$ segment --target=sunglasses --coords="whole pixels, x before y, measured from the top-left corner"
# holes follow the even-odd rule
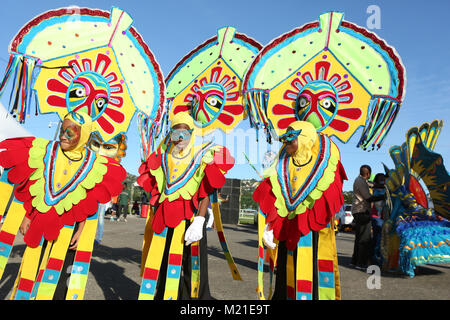
[[[172,129],[171,127],[170,132],[170,136],[172,141],[185,140],[189,139],[191,137],[193,130],[194,129]]]
[[[295,139],[301,134],[302,130],[291,130],[287,132],[279,137],[278,139],[281,143],[285,143],[293,141]]]

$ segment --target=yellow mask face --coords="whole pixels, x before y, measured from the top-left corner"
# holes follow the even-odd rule
[[[90,148],[97,154],[109,157],[114,158],[116,157],[119,149],[119,144],[117,143],[107,143],[101,144],[96,141],[92,141],[90,144]]]
[[[112,139],[106,142],[103,142],[98,134],[94,133],[91,137],[89,141],[89,148],[97,154],[115,159],[115,160],[120,162],[123,157],[125,156],[127,147],[126,140],[126,136],[123,134],[119,135]]]

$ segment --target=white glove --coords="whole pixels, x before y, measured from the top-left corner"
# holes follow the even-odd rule
[[[192,223],[191,224],[188,228],[185,233],[185,237],[186,245],[190,245],[193,242],[201,240],[203,236],[203,225],[205,221],[205,217],[201,216],[195,216]]]
[[[275,249],[276,248],[276,244],[273,241],[274,236],[273,234],[273,230],[268,230],[269,226],[269,224],[266,224],[265,228],[263,233],[262,240],[265,245],[271,249]]]

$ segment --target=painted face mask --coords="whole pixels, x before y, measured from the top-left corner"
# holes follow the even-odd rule
[[[388,46],[385,41],[369,31],[345,20],[343,12],[329,11],[319,16],[318,20],[304,25],[281,35],[265,46],[256,56],[248,68],[242,86],[247,114],[252,127],[265,127],[269,142],[273,131],[279,136],[296,120],[312,122],[317,131],[336,138],[346,144],[360,128],[364,128],[357,146],[363,148],[379,148],[397,116],[404,97],[406,73],[400,58],[392,47]]]
[[[105,143],[101,144],[96,141],[92,141],[90,145],[91,149],[96,153],[105,156],[112,158],[115,158],[117,154],[119,146],[118,144],[109,143]]]
[[[181,112],[188,112],[196,122],[197,126],[201,127],[204,134],[208,134],[217,129],[229,132],[245,117],[243,96],[240,92],[243,77],[251,62],[262,46],[252,39],[243,34],[239,33],[232,27],[224,27],[217,30],[217,34],[184,56],[167,77],[166,84],[167,100],[170,106],[169,119]]]
[[[322,130],[328,126],[334,118],[338,104],[337,96],[333,86],[323,81],[312,81],[303,88],[299,94],[296,101],[296,111],[298,119],[311,122],[319,131]]]
[[[93,121],[97,120],[106,109],[109,99],[109,94],[108,92],[109,86],[106,80],[100,75],[94,72],[86,72],[74,79],[68,89],[66,98],[68,110],[71,111],[77,111],[81,110],[87,112],[91,117]]]
[[[61,142],[62,150],[67,151],[72,150],[78,143],[80,139],[81,135],[81,131],[80,126],[79,126],[70,120],[64,120],[63,124],[60,130],[60,133],[59,138]]]

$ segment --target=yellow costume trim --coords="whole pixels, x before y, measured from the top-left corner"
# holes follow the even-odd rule
[[[204,170],[207,164],[210,164],[213,160],[215,152],[223,148],[223,147],[218,145],[214,145],[209,148],[201,158],[201,163],[191,178],[181,187],[169,195],[165,195],[165,190],[166,178],[162,166],[159,167],[154,170],[150,170],[150,174],[156,178],[158,189],[161,195],[159,199],[159,203],[161,203],[166,199],[173,201],[177,199],[181,196],[184,200],[191,200],[193,196],[197,192],[202,180],[205,175]],[[198,146],[193,146],[194,150],[192,151],[195,153],[210,143],[206,143]],[[161,146],[161,152],[164,153],[167,147],[164,143]]]
[[[18,232],[20,226],[23,220],[26,213],[22,203],[14,199],[10,205],[9,212],[6,216],[3,224],[1,227],[0,233],[4,233],[9,234],[9,237],[12,241],[11,243],[6,243],[0,242],[0,279],[1,279],[11,252],[13,246],[13,240]]]
[[[322,176],[319,180],[315,187],[308,195],[293,211],[289,211],[286,205],[286,202],[282,194],[281,187],[278,180],[277,169],[276,171],[277,161],[265,172],[264,176],[269,177],[272,187],[272,191],[276,197],[275,204],[278,214],[282,217],[288,216],[289,220],[293,218],[297,215],[305,212],[307,208],[311,209],[314,205],[315,201],[319,199],[328,188],[334,180],[335,174],[340,157],[340,152],[336,145],[330,140],[330,156],[328,164],[326,167]],[[311,162],[315,162],[316,158],[313,157]],[[324,138],[328,139],[330,138],[326,137]]]
[[[140,276],[143,277],[144,273],[145,263],[146,263],[149,250],[152,240],[154,232],[153,233],[152,224],[153,218],[154,216],[153,207],[149,205],[149,211],[146,218],[146,222],[145,226],[144,237],[142,248],[141,265],[141,269]]]
[[[42,279],[40,283],[37,291],[36,300],[52,300],[59,278],[64,262],[69,245],[72,238],[73,232],[73,226],[64,226],[61,230],[59,235],[57,239],[53,241],[53,245],[51,249],[50,255],[48,259],[46,268],[43,274]]]
[[[186,225],[186,220],[182,220],[174,229],[169,251],[165,289],[164,296],[164,300],[176,300],[178,297],[178,291],[181,273],[181,266],[183,253],[184,243],[184,237]]]
[[[258,279],[257,294],[259,300],[265,300],[263,279],[264,273],[264,247],[262,239],[266,223],[266,217],[261,210],[258,210],[258,249],[259,253],[258,258]],[[268,257],[271,264],[269,267],[270,278],[268,300],[272,299],[273,291],[273,280],[274,270],[276,266],[277,257],[278,255],[278,240],[273,239],[275,244],[277,245],[275,249],[266,248],[266,258]]]
[[[42,278],[40,275],[43,275],[44,272],[48,261],[53,242],[48,242],[45,249],[44,254],[42,258],[41,263],[39,267],[36,280],[33,289],[31,296],[32,300],[36,298],[37,289],[39,288],[40,282]]]
[[[313,284],[313,275],[314,271],[313,264],[313,246],[312,231],[307,235],[301,237],[297,246],[296,251],[297,249],[296,273],[296,284],[297,286],[297,281],[307,281]],[[312,296],[309,296],[310,293],[304,293],[300,292],[299,288],[296,286],[296,300],[307,300],[312,299]]]
[[[0,196],[0,219],[2,218],[5,212],[6,208],[11,196],[13,196],[14,185],[0,180],[0,191],[1,189]],[[5,170],[2,175],[2,179],[7,177],[7,171]]]
[[[46,165],[44,161],[47,151],[47,147],[50,141],[40,138],[35,138],[32,143],[33,147],[29,151],[28,167],[36,170],[30,176],[29,180],[37,180],[29,189],[30,194],[35,198],[32,201],[33,207],[40,212],[44,213],[50,210],[52,206],[46,203],[45,199],[46,195],[46,180],[45,173]],[[69,192],[66,196],[53,206],[59,215],[71,209],[73,205],[77,204],[82,200],[86,198],[86,190],[93,188],[96,184],[101,182],[107,171],[107,158],[100,156],[96,156],[92,153],[95,158],[92,164],[92,168],[87,174],[85,178],[77,185],[73,191]],[[58,147],[56,163],[56,167],[63,168],[67,164],[67,159]],[[67,177],[69,172],[73,175],[81,164],[73,164],[67,172]],[[55,175],[55,181],[64,172],[62,171]]]
[[[200,266],[199,241],[196,241],[190,244],[191,254],[191,298],[198,298],[199,293],[200,279]],[[194,256],[194,252],[198,252],[196,256]]]
[[[322,273],[319,266],[319,300],[336,300],[340,295],[339,270],[336,268],[337,264],[337,258],[335,238],[335,234],[333,224],[330,223],[327,227],[319,231],[318,252],[318,261],[332,261],[333,268],[333,272],[331,273],[326,272]]]
[[[80,236],[75,256],[67,291],[66,300],[83,300],[88,276],[90,263],[98,224],[98,210],[96,214],[87,218]]]
[[[32,248],[27,246],[24,253],[22,260],[21,272],[18,275],[18,282],[17,289],[11,297],[11,300],[29,300],[31,297],[31,290],[25,290],[25,289],[33,286],[36,277],[42,245]],[[25,284],[28,283],[28,285]]]
[[[138,298],[140,300],[153,300],[156,293],[156,288],[159,274],[164,252],[166,242],[167,226],[162,233],[158,234],[154,233],[151,242],[144,268],[143,277],[141,287]]]

